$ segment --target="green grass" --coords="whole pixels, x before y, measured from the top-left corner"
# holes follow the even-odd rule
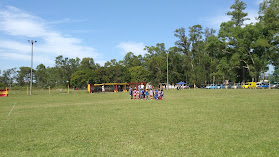
[[[47,90],[36,90],[32,96],[27,96],[25,91],[11,91],[9,97],[0,98],[0,156],[279,156],[279,90],[251,90],[247,89],[227,90],[208,90],[196,89],[194,90],[172,91],[165,91],[165,101],[150,101],[130,100],[128,93],[108,93],[88,94],[84,91],[71,91],[71,93],[54,91],[49,96]]]

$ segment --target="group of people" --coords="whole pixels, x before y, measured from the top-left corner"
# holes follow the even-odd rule
[[[134,91],[131,87],[129,90],[129,92],[131,99],[136,99],[147,100],[151,99],[149,100],[162,100],[164,97],[164,93],[163,89],[161,90],[153,89],[155,90],[151,89],[145,90],[146,89],[142,90],[144,89],[137,90],[135,87]]]

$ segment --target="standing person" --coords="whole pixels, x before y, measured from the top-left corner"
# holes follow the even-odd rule
[[[129,89],[129,93],[132,100],[133,98],[133,91],[131,86]]]
[[[158,90],[158,100],[161,100],[161,92],[162,91]]]
[[[161,99],[165,98],[164,97],[164,92],[162,88],[161,93]]]
[[[146,97],[145,93],[146,95],[146,90],[144,88],[143,93],[143,99],[144,101]]]
[[[152,101],[153,97],[153,92],[152,87],[150,91],[149,92],[150,98]]]
[[[149,91],[147,89],[145,93],[146,97],[145,95],[147,101],[148,99]]]
[[[144,91],[145,90],[141,89],[141,98],[143,101],[144,97]]]
[[[137,92],[136,89],[136,87],[133,92],[134,95],[134,99],[136,99]]]
[[[156,89],[154,89],[153,92],[153,97],[155,101],[156,99]]]
[[[136,91],[137,99],[140,99],[140,95],[139,90]]]
[[[158,90],[156,88],[155,90],[154,97],[156,101],[158,98]]]
[[[139,94],[139,99],[142,99],[142,89],[140,87]]]

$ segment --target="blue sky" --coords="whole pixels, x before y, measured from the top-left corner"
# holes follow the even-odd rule
[[[93,0],[82,0],[78,1],[70,0],[49,0],[45,1],[25,0],[0,0],[0,69],[4,70],[8,68],[24,66],[30,66],[30,60],[31,46],[26,40],[36,40],[39,42],[34,45],[34,69],[40,62],[48,66],[54,66],[54,60],[56,56],[61,55],[65,57],[74,58],[92,57],[98,63],[102,65],[107,61],[114,59],[121,60],[127,52],[131,51],[137,55],[146,53],[143,49],[145,46],[149,46],[164,42],[167,48],[173,46],[176,39],[173,34],[175,29],[182,27],[187,28],[196,24],[201,24],[204,28],[208,27],[218,29],[221,22],[227,21],[231,18],[225,14],[235,0],[197,0],[193,1],[179,0],[142,0],[138,1],[124,0],[105,0],[101,1]],[[247,5],[247,11],[251,20],[246,23],[256,22],[255,17],[257,14],[261,0],[244,0]]]

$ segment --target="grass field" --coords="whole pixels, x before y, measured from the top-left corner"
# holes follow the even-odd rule
[[[72,91],[69,95],[65,93],[53,92],[50,96],[47,91],[36,90],[32,96],[27,96],[25,91],[11,91],[8,97],[0,98],[0,156],[118,156],[279,156],[279,90],[254,90],[250,89],[224,90],[208,90],[197,89],[193,90],[173,91],[165,91],[165,101],[150,101],[130,100],[128,93],[103,93],[89,94],[84,91],[76,92]]]

